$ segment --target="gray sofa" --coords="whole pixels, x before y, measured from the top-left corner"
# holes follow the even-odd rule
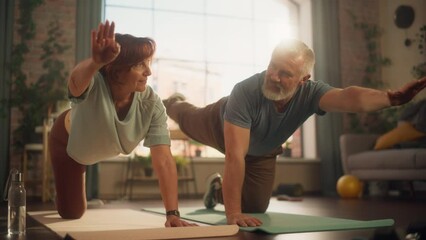
[[[420,180],[426,180],[426,148],[404,148],[398,149],[372,150],[376,140],[380,135],[368,134],[343,134],[340,138],[341,157],[344,173],[353,175],[364,181],[399,180],[411,181]]]

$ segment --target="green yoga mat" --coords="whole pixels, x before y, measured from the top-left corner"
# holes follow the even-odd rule
[[[260,231],[271,234],[292,233],[326,231],[351,230],[359,229],[385,227],[391,226],[395,223],[393,219],[384,219],[367,221],[363,221],[346,219],[325,217],[293,214],[270,212],[262,214],[258,213],[250,215],[260,219],[264,223],[258,227],[240,227],[240,230],[247,231]],[[216,225],[222,225],[226,224],[225,212],[222,210],[217,210],[193,208],[180,208],[181,218],[207,224]],[[146,211],[164,214],[164,208],[147,208],[143,211]]]

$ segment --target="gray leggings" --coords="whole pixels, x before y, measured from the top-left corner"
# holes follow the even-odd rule
[[[165,106],[169,117],[179,124],[180,129],[191,138],[199,142],[212,147],[224,153],[225,151],[223,132],[223,128],[220,111],[223,104],[227,101],[226,96],[215,103],[199,108],[187,102],[179,101],[172,103],[165,102]],[[275,172],[276,156],[280,154],[280,150],[278,150],[266,156],[246,156],[245,173],[245,177],[242,192],[242,211],[246,213],[264,213],[268,207],[270,198],[272,194]]]

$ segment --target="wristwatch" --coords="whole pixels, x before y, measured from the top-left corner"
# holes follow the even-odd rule
[[[179,217],[180,217],[180,212],[177,210],[171,210],[166,212],[166,216],[170,216],[173,215]]]

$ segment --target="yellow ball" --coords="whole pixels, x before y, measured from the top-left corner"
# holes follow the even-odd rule
[[[344,175],[338,179],[336,188],[339,195],[343,198],[355,198],[360,196],[362,189],[362,184],[360,180],[356,177],[352,175]]]

